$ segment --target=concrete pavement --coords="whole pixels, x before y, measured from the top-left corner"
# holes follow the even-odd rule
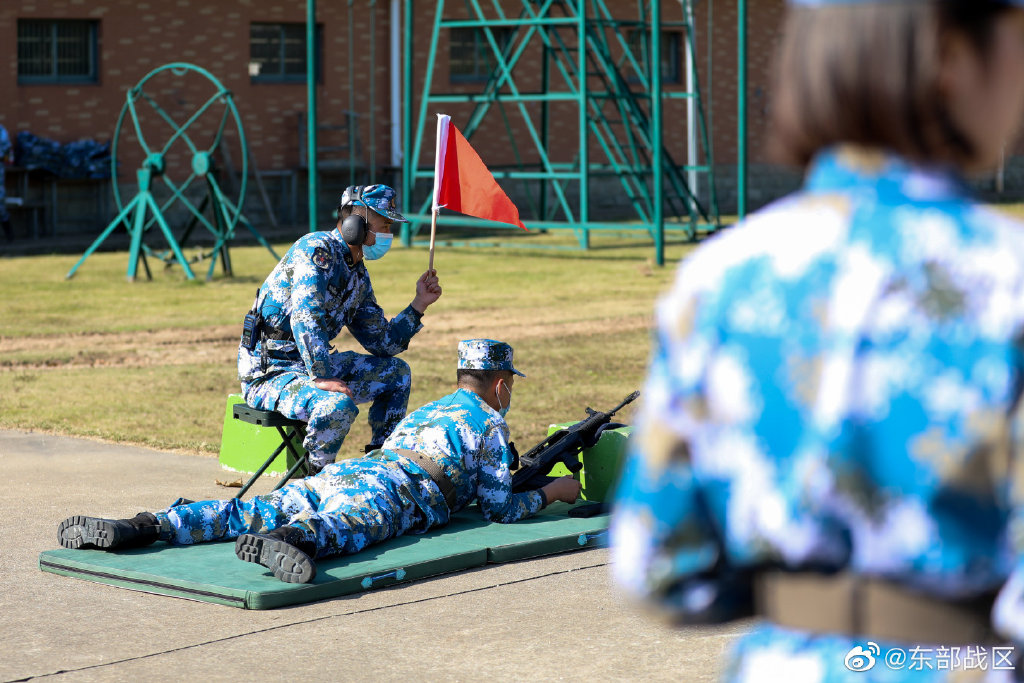
[[[721,653],[747,625],[672,629],[623,603],[610,585],[605,548],[481,568],[326,601],[269,611],[252,611],[137,592],[41,572],[36,565],[40,551],[55,548],[57,523],[71,514],[117,517],[163,508],[176,498],[227,498],[235,492],[215,482],[234,478],[213,459],[20,431],[0,431],[0,455],[4,484],[0,510],[0,681],[47,680],[78,681],[283,680],[393,681],[544,680],[587,681],[715,681]],[[269,491],[275,480],[263,479],[253,492]]]

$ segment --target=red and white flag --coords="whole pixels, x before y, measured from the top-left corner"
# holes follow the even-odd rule
[[[502,189],[463,134],[452,123],[449,115],[438,114],[433,202],[433,213],[442,207],[475,217],[515,225],[527,229],[520,219],[518,209]]]

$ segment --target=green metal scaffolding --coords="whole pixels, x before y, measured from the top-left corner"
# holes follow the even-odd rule
[[[528,198],[524,222],[532,229],[572,229],[581,248],[589,247],[591,230],[645,230],[655,242],[657,263],[662,264],[665,232],[678,232],[690,238],[719,227],[719,215],[709,134],[694,58],[693,0],[669,3],[637,0],[633,17],[615,15],[606,0],[522,0],[515,14],[506,10],[516,2],[493,0],[486,10],[480,0],[464,0],[461,12],[446,12],[446,0],[426,3],[404,0],[404,95],[402,197],[417,198],[417,181],[432,179],[435,114],[453,106],[470,104],[471,114],[455,122],[471,142],[475,134],[491,136],[503,131],[516,158],[515,164],[490,167],[499,181],[519,183],[520,195]],[[467,28],[481,31],[495,66],[477,93],[444,91],[449,80],[435,73],[439,51],[450,44],[448,31]],[[700,162],[681,163],[667,148],[662,110],[668,101],[689,99],[695,104]],[[689,51],[687,87],[667,91],[662,81],[660,36],[667,28],[684,34],[683,49]],[[593,220],[590,194],[609,189],[609,180],[631,210],[631,217],[614,221]],[[552,107],[575,105],[579,146],[566,151],[563,144],[552,145]],[[419,97],[414,100],[413,38],[416,26],[424,26],[424,7],[432,11],[432,30]],[[430,224],[430,198],[409,214],[401,235],[404,245],[412,245],[421,228]],[[471,218],[445,215],[444,225],[497,228],[503,226]],[[541,57],[541,87],[529,87],[538,77],[522,60],[530,49]],[[525,130],[527,140],[517,140],[510,116],[519,116],[520,138]],[[692,182],[699,176],[705,177],[703,202]],[[675,8],[668,17],[663,3]]]

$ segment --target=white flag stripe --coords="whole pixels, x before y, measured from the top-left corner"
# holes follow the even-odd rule
[[[432,211],[435,213],[439,210],[439,195],[442,184],[444,164],[447,145],[448,134],[451,123],[450,115],[438,114],[435,160],[435,168]]]

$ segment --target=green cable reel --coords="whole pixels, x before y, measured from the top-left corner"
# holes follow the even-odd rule
[[[195,277],[191,264],[210,258],[207,279],[211,279],[219,257],[225,276],[233,275],[228,246],[239,224],[243,224],[274,257],[278,258],[272,247],[252,226],[242,212],[249,174],[249,155],[240,115],[229,90],[207,70],[189,63],[175,62],[153,69],[128,91],[116,125],[111,147],[111,172],[113,193],[118,213],[65,277],[70,278],[103,241],[121,225],[127,230],[131,239],[127,279],[134,282],[141,259],[148,279],[152,279],[146,254],[161,259],[168,267],[179,263],[189,280]],[[191,76],[189,93],[196,91],[195,83],[213,89],[213,93],[180,124],[157,99],[170,93],[180,98],[181,91],[154,79],[168,73],[181,81]],[[128,120],[143,157],[136,174],[137,190],[134,197],[125,204],[117,179],[122,132]],[[237,137],[241,166],[236,191],[227,196],[218,178],[217,152],[229,160],[230,154],[225,132],[231,129]],[[182,250],[196,227],[201,225],[213,236],[213,248],[189,260]],[[180,239],[176,239],[168,223],[167,213],[173,209],[184,210],[188,223]],[[142,240],[154,226],[161,232],[169,249],[158,253]],[[209,127],[207,113],[220,109],[216,124]],[[156,131],[149,121],[166,124]],[[155,119],[145,118],[139,109],[155,115]]]

